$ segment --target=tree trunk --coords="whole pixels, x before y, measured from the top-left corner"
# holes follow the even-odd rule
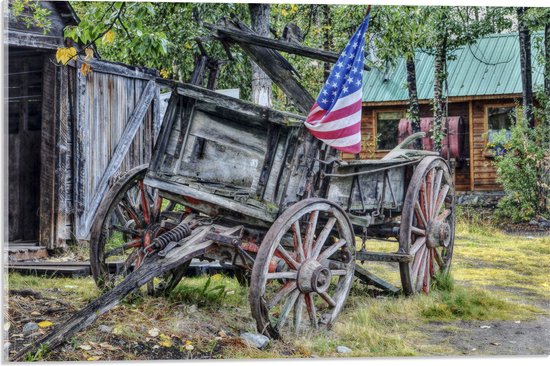
[[[523,16],[527,8],[523,7],[518,7],[517,10],[518,26],[520,49],[520,59],[522,83],[522,91],[524,116],[526,119],[530,127],[534,127],[533,100],[532,78],[531,61],[531,51],[530,32],[523,20]]]
[[[324,3],[323,8],[323,20],[322,24],[323,34],[323,49],[326,51],[331,51],[333,42],[332,27],[332,16],[330,10],[330,6]],[[331,68],[332,67],[331,63],[325,62],[323,66],[324,72],[324,81],[326,82],[330,74]]]
[[[409,100],[409,118],[411,125],[412,133],[420,132],[420,126],[419,105],[417,92],[416,77],[414,54],[414,49],[412,54],[406,57],[407,84],[408,88]],[[421,143],[419,139],[415,141],[415,149],[421,149]]]
[[[447,15],[446,10],[441,9],[441,13],[439,21],[437,25],[437,41],[434,58],[434,98],[433,102],[434,118],[432,136],[434,143],[434,150],[440,152],[442,148],[442,141],[444,137],[443,124],[443,99],[442,95],[443,83],[446,77],[446,62],[447,40],[448,36],[446,26],[446,21]]]
[[[545,63],[544,80],[544,84],[546,95],[549,100],[546,101],[545,116],[546,114],[546,123],[550,125],[550,23],[545,24],[544,43]]]
[[[251,61],[252,67],[252,102],[263,106],[272,107],[272,86],[270,78],[267,75],[258,65]],[[251,18],[252,28],[256,34],[266,37],[269,37],[270,33],[269,27],[270,23],[270,4],[249,4],[249,10]]]

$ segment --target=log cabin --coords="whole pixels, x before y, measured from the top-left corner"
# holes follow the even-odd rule
[[[455,163],[455,183],[458,191],[491,191],[500,190],[494,165],[494,153],[488,146],[495,134],[502,130],[508,130],[515,118],[515,107],[522,102],[522,88],[520,68],[519,42],[517,33],[489,35],[480,39],[475,44],[456,49],[447,62],[448,78],[448,97],[447,112],[451,137],[450,154]],[[405,61],[401,58],[395,66],[382,70],[374,68],[364,74],[362,126],[362,144],[361,159],[381,158],[408,134],[406,117],[408,102]],[[420,107],[421,124],[428,130],[433,116],[432,104],[433,92],[433,56],[419,50],[415,55],[417,88]],[[534,41],[542,33],[533,33],[532,50],[533,83],[535,87],[543,84],[543,68],[538,62],[538,51]],[[424,139],[423,148],[430,148],[429,139]],[[345,154],[344,158],[354,158]]]
[[[10,246],[10,258],[27,259],[34,253],[65,249],[69,243],[87,239],[95,211],[110,182],[118,175],[135,166],[149,162],[154,142],[160,128],[159,89],[155,81],[158,75],[156,70],[103,61],[97,58],[89,62],[93,71],[85,76],[79,70],[82,62],[77,59],[64,66],[57,63],[55,56],[57,48],[65,46],[63,27],[77,24],[79,19],[67,1],[44,1],[39,4],[49,11],[50,29],[44,33],[43,28],[25,25],[23,17],[31,15],[27,11],[17,18],[8,11],[4,12],[4,45],[7,52],[7,72],[5,76],[8,86],[4,101],[8,112],[8,160],[4,167],[8,181],[8,239]]]

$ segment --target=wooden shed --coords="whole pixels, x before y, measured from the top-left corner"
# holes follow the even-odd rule
[[[79,71],[80,61],[73,61],[63,67],[55,62],[56,49],[64,45],[63,30],[64,26],[77,24],[78,18],[67,1],[44,1],[39,4],[50,11],[51,29],[46,35],[41,28],[27,27],[18,19],[5,12],[6,31],[4,41],[8,53],[6,102],[9,115],[9,146],[8,161],[4,168],[8,171],[9,190],[8,209],[8,237],[10,244],[40,245],[50,250],[64,248],[70,241],[88,238],[91,223],[100,200],[113,178],[134,166],[149,162],[155,138],[160,127],[159,89],[155,82],[157,71],[98,60],[91,61],[92,72],[85,76]]]
[[[502,130],[508,130],[515,118],[515,106],[521,103],[522,93],[519,55],[519,42],[517,33],[509,33],[489,36],[478,40],[475,44],[457,49],[447,64],[448,72],[448,117],[460,117],[464,123],[462,152],[456,160],[456,172],[455,176],[457,189],[461,191],[488,191],[501,189],[496,180],[493,154],[488,145],[494,134]],[[406,117],[408,102],[405,62],[402,58],[395,66],[385,70],[374,69],[364,73],[362,141],[361,158],[383,157],[399,140],[399,121]],[[417,83],[421,118],[433,117],[432,105],[433,91],[433,56],[419,51],[415,55]],[[533,46],[533,81],[535,85],[542,85],[543,79],[542,66],[537,63],[537,50]]]

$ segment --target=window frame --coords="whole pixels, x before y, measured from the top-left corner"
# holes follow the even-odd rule
[[[502,103],[486,104],[484,108],[484,123],[485,141],[485,145],[488,145],[490,143],[489,138],[489,126],[488,128],[489,120],[489,109],[494,108],[513,108],[517,119],[517,104],[513,102],[504,102]]]
[[[394,113],[401,112],[401,119],[406,117],[406,109],[395,107],[397,108],[387,109],[373,109],[373,130],[374,132],[373,136],[375,147],[375,151],[378,152],[388,152],[392,150],[390,149],[379,149],[378,146],[378,141],[377,137],[378,133],[378,126],[377,128],[378,120],[378,114],[381,113]]]

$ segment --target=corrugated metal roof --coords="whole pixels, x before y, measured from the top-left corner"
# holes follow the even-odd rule
[[[449,96],[468,96],[521,93],[521,82],[518,33],[492,35],[480,39],[473,45],[459,48],[453,52],[455,59],[447,61]],[[364,73],[363,102],[399,101],[408,99],[405,63],[404,59],[400,59],[395,67],[385,72],[374,68],[370,71]],[[419,99],[433,99],[433,56],[421,51],[417,51],[415,56],[416,66],[417,89]],[[537,61],[538,50],[532,40],[532,47],[533,85],[543,85],[543,67]],[[533,37],[542,34],[536,32]]]

